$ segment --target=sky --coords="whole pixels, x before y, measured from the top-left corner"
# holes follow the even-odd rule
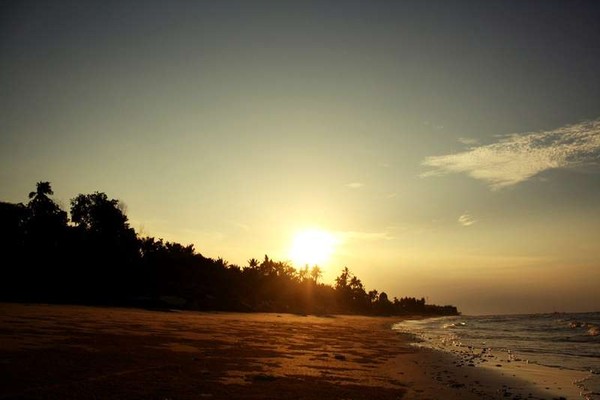
[[[310,229],[329,246],[330,257],[322,262],[323,282],[331,283],[345,265],[371,288],[396,296],[426,297],[430,303],[455,305],[466,314],[600,311],[600,21],[600,3],[593,1],[205,1],[146,1],[0,1],[0,201],[25,202],[38,181],[51,181],[56,200],[66,209],[77,194],[99,191],[124,202],[131,224],[140,234],[193,245],[200,254],[243,266],[249,258],[290,260],[295,237]]]

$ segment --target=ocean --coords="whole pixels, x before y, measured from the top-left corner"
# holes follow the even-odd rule
[[[600,400],[600,312],[593,313],[562,313],[523,315],[477,316],[458,316],[405,321],[394,325],[394,329],[415,335],[416,345],[428,347],[460,355],[467,353],[483,356],[487,354],[503,354],[506,361],[533,363],[561,370],[561,372],[576,371],[584,371],[588,373],[587,379],[576,382],[584,399]]]

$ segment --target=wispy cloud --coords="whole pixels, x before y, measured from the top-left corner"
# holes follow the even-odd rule
[[[351,189],[358,189],[363,187],[364,185],[363,183],[359,182],[352,182],[345,185],[345,186]]]
[[[250,226],[246,224],[239,222],[233,221],[229,223],[233,224],[232,225],[241,230],[248,232],[251,230]]]
[[[465,173],[474,178],[487,182],[494,190],[513,185],[527,180],[545,170],[561,168],[572,168],[593,163],[598,163],[600,159],[600,119],[562,127],[555,130],[506,135],[496,143],[472,147],[466,151],[447,155],[427,157],[422,164],[435,169],[420,175],[424,177],[444,175],[450,173]]]
[[[469,146],[475,145],[480,143],[479,142],[477,139],[465,137],[461,137],[457,140],[462,143]]]
[[[388,232],[372,232],[350,231],[345,231],[343,232],[337,232],[336,235],[344,241],[353,240],[370,241],[391,240],[395,238]]]
[[[458,218],[458,222],[463,226],[465,226],[467,227],[472,225],[477,222],[470,214],[466,213],[464,213]]]

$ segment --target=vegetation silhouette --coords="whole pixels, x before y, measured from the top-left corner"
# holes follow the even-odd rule
[[[45,302],[143,307],[147,308],[231,311],[289,312],[303,314],[324,314],[341,313],[375,315],[457,315],[457,307],[426,304],[425,300],[408,297],[389,299],[386,293],[373,290],[367,292],[361,280],[345,266],[333,285],[319,283],[323,271],[317,266],[306,266],[297,270],[289,262],[275,261],[265,255],[262,261],[251,257],[245,266],[233,265],[221,258],[208,258],[195,251],[194,247],[151,237],[140,237],[129,224],[122,204],[103,193],[80,194],[70,201],[70,218],[51,197],[53,193],[50,182],[38,182],[35,191],[30,192],[28,205],[0,202],[0,255],[2,262],[0,281],[0,301]]]

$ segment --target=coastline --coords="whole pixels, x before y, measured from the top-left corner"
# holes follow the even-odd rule
[[[452,354],[414,347],[410,336],[390,329],[401,317],[332,316],[324,317],[283,314],[256,314],[169,312],[79,306],[0,304],[0,399],[85,399],[89,398],[138,399],[229,399],[233,398],[256,399],[290,398],[312,399],[335,398],[372,399],[487,399],[491,398],[538,399],[579,398],[565,383],[546,375],[537,384],[513,376],[512,366],[499,368],[458,366]]]
[[[423,393],[425,396],[407,397],[413,399],[440,398],[440,385],[455,389],[454,394],[446,392],[442,398],[457,399],[511,399],[515,400],[532,399],[557,400],[568,399],[583,399],[582,389],[575,384],[587,378],[590,374],[580,371],[564,370],[523,362],[509,362],[495,354],[493,361],[485,364],[474,360],[472,356],[460,356],[440,350],[420,347],[417,360],[427,376],[416,382],[416,386],[433,389]],[[432,381],[436,382],[438,386],[431,386]]]
[[[436,351],[445,354],[450,358],[451,368],[438,375],[435,379],[448,381],[450,376],[462,376],[463,384],[467,384],[478,390],[477,385],[473,385],[474,381],[482,382],[479,378],[475,379],[471,377],[473,370],[492,372],[491,377],[485,380],[491,382],[513,378],[517,380],[511,385],[502,382],[501,392],[506,394],[506,397],[528,398],[530,390],[534,389],[538,397],[554,399],[569,398],[593,400],[598,399],[597,386],[592,367],[577,368],[582,364],[566,363],[551,364],[545,359],[535,358],[529,359],[526,352],[521,352],[519,346],[509,347],[510,343],[498,342],[496,336],[489,340],[491,332],[481,337],[483,330],[478,331],[473,336],[465,338],[446,333],[441,327],[454,326],[452,322],[444,321],[436,326],[436,322],[434,318],[415,328],[410,319],[393,326],[395,330],[407,335],[414,345],[428,351]],[[546,342],[542,341],[540,347]]]

